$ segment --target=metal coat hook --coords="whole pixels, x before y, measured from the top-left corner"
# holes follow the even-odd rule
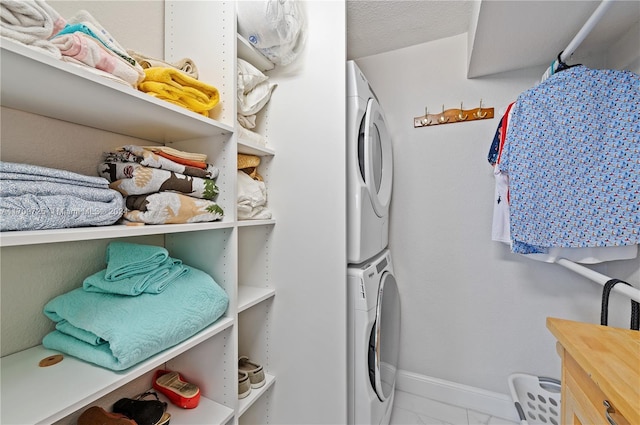
[[[487,112],[482,113],[482,99],[480,99],[480,105],[478,109],[474,114],[475,118],[479,119],[484,118],[486,117],[487,113]]]
[[[442,112],[438,119],[438,122],[442,124],[443,124],[449,121],[449,118],[445,116],[444,103],[442,106]]]
[[[468,118],[468,114],[464,114],[463,116],[463,102],[461,102],[460,105],[460,111],[457,116],[457,120],[459,121],[463,121],[467,119]]]
[[[414,117],[414,127],[423,127],[462,122],[467,122],[484,119],[490,119],[494,117],[494,108],[483,108],[482,103],[482,99],[480,99],[480,108],[467,110],[463,110],[463,102],[460,102],[460,108],[445,109],[445,104],[442,105],[442,112],[438,113],[429,113],[428,107],[425,107],[425,111],[424,116]]]
[[[422,117],[421,123],[423,126],[427,126],[431,125],[431,120],[430,122],[428,111],[428,107],[425,107],[425,114],[423,119]]]

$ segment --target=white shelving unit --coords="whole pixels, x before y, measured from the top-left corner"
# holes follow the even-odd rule
[[[241,36],[242,35],[237,34],[237,51],[238,57],[250,63],[260,70],[264,72],[269,71],[275,68],[275,65],[267,58],[255,49],[248,40]]]
[[[161,143],[215,136],[227,137],[234,131],[232,126],[206,118],[188,110],[153,97],[125,85],[96,75],[81,68],[55,59],[8,39],[2,39],[2,105],[7,107],[103,130]]]
[[[99,405],[108,409],[121,397],[132,397],[150,388],[154,370],[163,368],[179,371],[198,385],[203,393],[199,407],[190,411],[170,407],[173,424],[342,423],[346,418],[345,304],[343,262],[345,257],[344,178],[340,171],[344,164],[344,32],[333,29],[346,13],[340,2],[309,2],[308,23],[315,31],[301,64],[313,58],[323,64],[322,69],[305,65],[283,74],[236,34],[236,1],[180,1],[157,2],[61,1],[52,4],[67,11],[88,10],[126,47],[147,53],[144,46],[161,39],[165,61],[189,57],[197,64],[201,80],[219,88],[221,102],[207,118],[4,39],[0,46],[2,125],[2,161],[28,163],[93,175],[103,152],[125,144],[166,145],[182,150],[205,153],[221,171],[216,183],[221,190],[216,200],[226,214],[219,222],[177,225],[115,226],[1,233],[0,238],[2,308],[1,409],[1,424],[72,424],[88,406]],[[194,336],[126,370],[117,373],[65,355],[63,362],[42,369],[37,362],[53,353],[39,345],[54,324],[41,313],[47,300],[81,286],[83,278],[103,268],[105,248],[113,239],[165,246],[171,255],[211,275],[230,297],[229,307],[223,317]],[[259,131],[268,139],[267,148],[237,137],[236,100],[236,57],[241,57],[271,74],[278,86]],[[236,156],[237,152],[261,156],[260,174],[264,176],[274,220],[236,220]],[[268,382],[245,399],[237,399],[237,358],[243,354],[264,365]],[[312,197],[321,207],[299,212],[299,183],[309,187],[323,187]],[[332,367],[313,376],[313,385],[300,390],[299,368],[327,362]],[[307,155],[322,146],[313,156],[331,171],[313,172]],[[303,98],[314,101],[298,109],[293,102]],[[319,115],[336,125],[317,127]],[[332,409],[318,408],[318,399],[330,404]],[[145,40],[138,40],[142,26]]]
[[[35,246],[56,249],[56,244],[151,236],[159,239],[173,255],[194,266],[209,272],[228,293],[231,303],[224,317],[194,336],[122,372],[114,372],[66,355],[61,363],[44,368],[37,366],[40,360],[56,353],[39,345],[2,357],[2,423],[12,424],[64,422],[78,416],[86,406],[118,393],[123,397],[132,396],[130,384],[159,368],[170,367],[202,381],[203,396],[198,409],[186,411],[171,407],[172,421],[179,423],[226,423],[237,417],[237,365],[236,330],[238,306],[237,292],[242,293],[241,308],[247,309],[275,295],[275,290],[238,291],[236,280],[237,241],[235,215],[235,174],[227,171],[235,169],[234,125],[226,110],[233,111],[235,66],[220,71],[219,64],[235,57],[233,46],[227,46],[216,60],[216,73],[207,73],[209,60],[200,68],[205,80],[211,74],[212,84],[220,87],[222,101],[228,103],[217,110],[218,117],[211,119],[91,73],[81,68],[52,58],[9,40],[2,40],[2,106],[40,116],[141,140],[140,144],[159,143],[206,153],[222,171],[218,181],[221,191],[217,201],[225,211],[225,218],[218,222],[177,225],[133,226],[120,225],[39,231],[6,232],[0,235],[0,246],[5,250]],[[201,4],[209,13],[233,16],[234,3],[209,2]],[[191,5],[178,2],[166,4],[165,8],[173,17],[194,12]],[[272,156],[275,151],[249,144],[241,145],[253,154]],[[276,220],[261,220],[241,226],[272,226]],[[270,374],[268,385],[251,395],[252,401],[273,384],[275,378]],[[183,36],[178,35],[171,43],[176,50]],[[18,284],[3,276],[3,286]],[[87,151],[103,149],[88,142]],[[208,384],[208,380],[225,382],[224,386]],[[3,138],[3,145],[11,146],[14,141]],[[3,160],[12,161],[12,150],[8,154]],[[228,33],[236,27],[218,29]],[[44,159],[33,158],[36,165]],[[243,411],[250,406],[245,399]],[[12,268],[6,262],[3,267]]]
[[[56,365],[48,367],[38,367],[40,360],[59,353],[39,346],[2,358],[2,399],[3,403],[2,422],[8,424],[52,423],[59,420],[149,371],[154,370],[169,360],[232,326],[234,320],[225,318],[210,326],[193,337],[134,366],[123,372],[116,373],[66,355],[64,360]],[[28,402],[35,399],[40,400],[37,404]],[[210,405],[220,406],[209,400]],[[25,394],[29,394],[29,400],[25,400]],[[29,403],[29,408],[25,409],[25,402]]]
[[[274,296],[275,294],[275,289],[271,288],[264,288],[254,287],[246,285],[241,285],[238,289],[238,311],[239,313],[253,306]]]
[[[268,391],[275,382],[275,377],[269,374],[265,374],[265,382],[264,386],[256,389],[252,387],[251,393],[245,398],[240,400],[238,411],[238,415],[240,416],[244,414],[266,391]]]

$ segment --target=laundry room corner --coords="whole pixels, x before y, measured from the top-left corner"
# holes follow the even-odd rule
[[[587,319],[598,310],[599,291],[571,273],[512,254],[507,245],[492,241],[491,234],[494,188],[493,169],[487,161],[487,154],[500,118],[520,93],[538,83],[546,67],[533,67],[470,79],[466,78],[467,34],[461,35],[357,59],[357,63],[374,87],[386,114],[395,162],[393,196],[390,212],[389,246],[392,252],[402,307],[402,348],[398,367],[399,371],[507,395],[507,377],[512,371],[527,371],[543,376],[560,376],[560,361],[554,348],[556,343],[545,327],[545,317],[568,314]],[[496,118],[414,128],[414,118],[450,108],[472,109],[480,106],[494,109]]]

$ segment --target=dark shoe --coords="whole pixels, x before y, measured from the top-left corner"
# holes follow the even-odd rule
[[[124,415],[132,419],[139,425],[165,425],[169,423],[170,415],[166,413],[167,403],[160,401],[155,392],[148,392],[140,395],[134,399],[124,398],[117,401],[113,407],[113,411]],[[151,399],[144,399],[149,397],[154,397]],[[164,415],[169,415],[166,419]]]
[[[94,406],[89,408],[82,413],[78,419],[77,425],[137,425],[135,421],[121,414],[108,412],[98,406]]]

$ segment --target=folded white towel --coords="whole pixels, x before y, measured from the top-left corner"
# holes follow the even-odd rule
[[[265,183],[262,181],[255,180],[242,171],[237,171],[237,181],[238,197],[237,203],[238,211],[238,219],[242,220],[247,219],[269,219],[273,216],[266,206],[267,200],[267,193]]]
[[[60,60],[61,52],[48,39],[57,33],[65,26],[66,22],[55,9],[42,0],[19,1],[13,0],[3,0],[0,4],[0,36],[14,40]]]

